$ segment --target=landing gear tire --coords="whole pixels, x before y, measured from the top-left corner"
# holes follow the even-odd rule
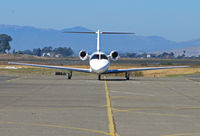
[[[130,76],[128,72],[126,72],[125,75],[126,80],[129,80],[129,76]]]
[[[68,79],[71,79],[72,75],[72,71],[71,70],[68,74]]]
[[[98,75],[98,80],[101,80],[101,75]]]

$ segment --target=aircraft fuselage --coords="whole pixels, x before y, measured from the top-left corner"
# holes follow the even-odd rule
[[[110,63],[109,59],[105,53],[101,52],[97,52],[93,53],[90,57],[89,61],[91,72],[93,72],[99,74],[105,73],[108,69],[110,65]]]

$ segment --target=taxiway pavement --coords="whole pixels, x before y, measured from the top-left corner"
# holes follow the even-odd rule
[[[36,75],[30,76],[0,76],[0,135],[5,136],[17,135],[24,136],[56,136],[74,136],[78,135],[81,136],[102,136],[106,135],[113,136],[187,136],[200,136],[200,90],[199,77],[187,77],[165,78],[146,78],[142,77],[133,79],[128,81],[121,77],[107,77],[105,80],[99,81],[93,76],[73,76],[72,80],[68,80],[63,76],[42,76]]]

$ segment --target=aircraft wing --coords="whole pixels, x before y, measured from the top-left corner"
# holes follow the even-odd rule
[[[55,69],[59,69],[73,71],[83,72],[90,73],[91,72],[90,69],[84,69],[76,68],[64,67],[58,66],[44,65],[33,64],[21,63],[12,62],[8,62],[8,64],[21,65],[30,66],[39,67],[48,68]]]
[[[151,67],[137,68],[123,69],[114,69],[108,70],[107,69],[106,74],[113,73],[120,73],[127,72],[138,71],[151,70],[166,69],[181,68],[187,68],[190,66],[169,66],[167,67]]]

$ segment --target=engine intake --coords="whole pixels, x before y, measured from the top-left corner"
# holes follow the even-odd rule
[[[81,60],[86,60],[88,57],[88,53],[85,51],[82,50],[79,52],[79,56]]]
[[[116,51],[112,51],[110,54],[111,59],[114,61],[118,60],[119,56],[118,52]]]

